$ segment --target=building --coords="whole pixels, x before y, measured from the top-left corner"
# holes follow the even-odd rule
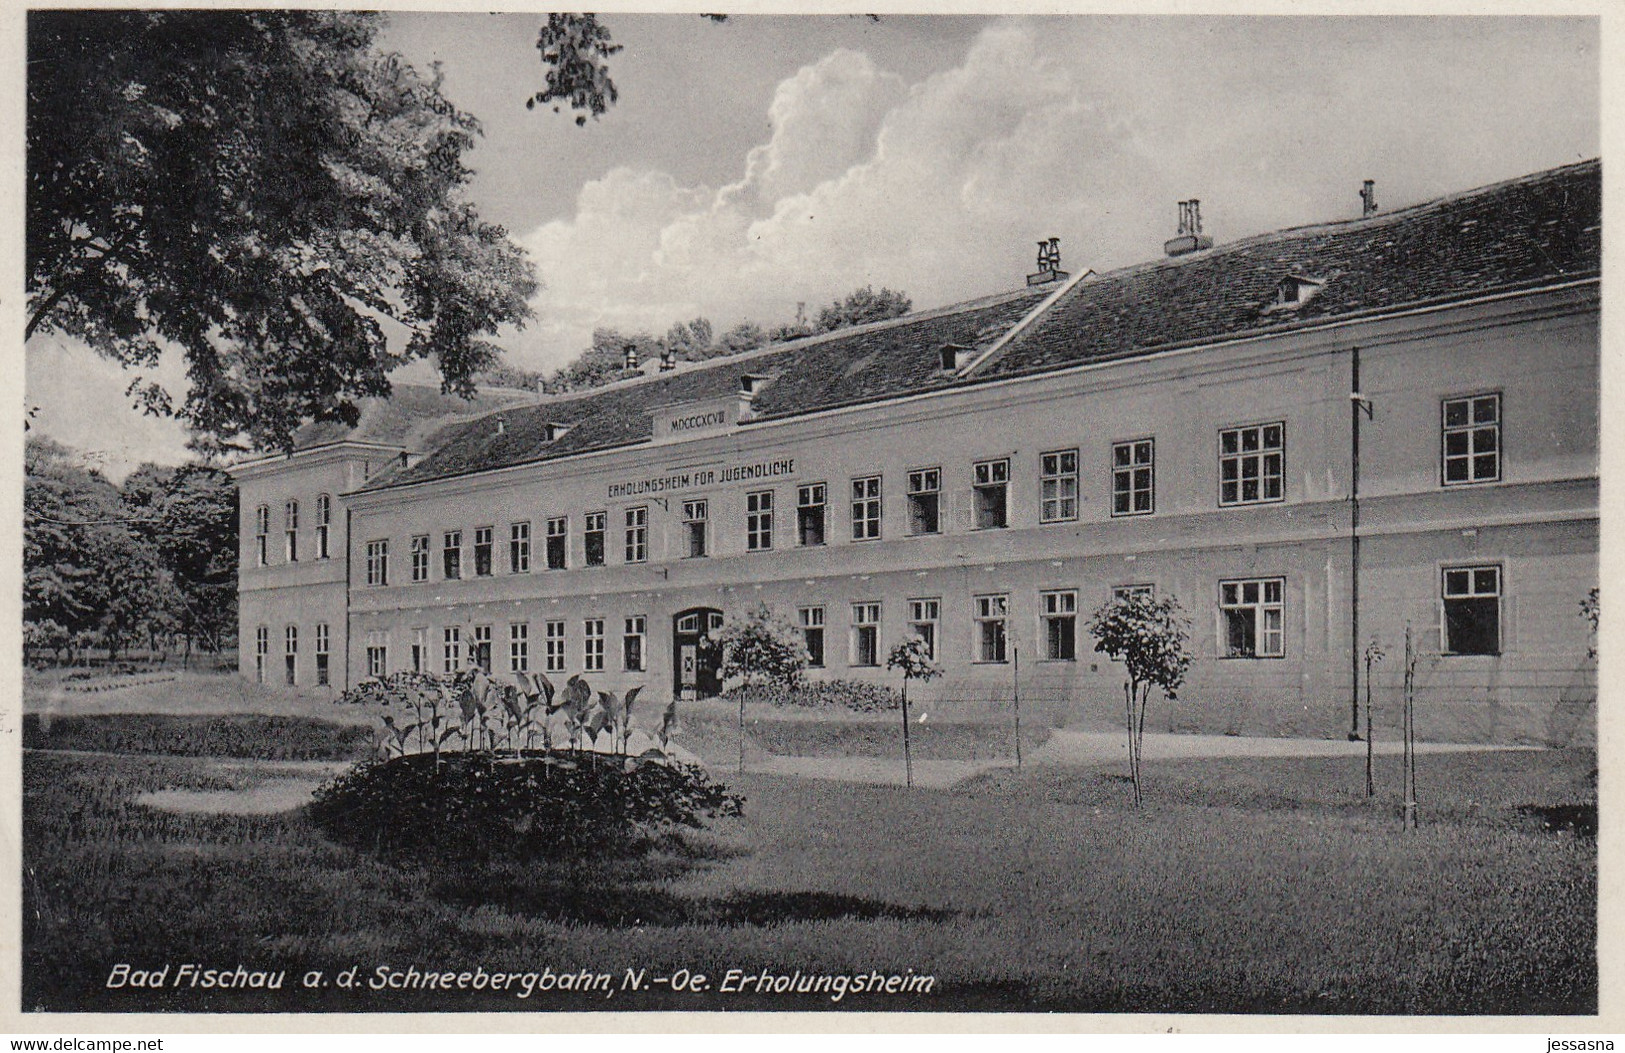
[[[999,713],[1017,691],[1034,720],[1115,719],[1123,704],[1120,672],[1092,651],[1087,616],[1122,589],[1176,596],[1192,619],[1196,662],[1177,703],[1154,703],[1152,721],[1173,728],[1343,736],[1365,689],[1364,649],[1374,637],[1388,654],[1372,671],[1380,722],[1392,726],[1407,624],[1418,648],[1418,734],[1488,741],[1592,742],[1596,685],[1581,601],[1598,580],[1600,165],[1591,160],[1396,211],[1366,215],[1212,246],[1190,201],[1163,259],[1106,274],[1063,275],[1053,243],[1041,247],[1040,273],[1010,293],[675,369],[647,362],[644,376],[580,395],[530,399],[449,427],[421,448],[342,437],[242,465],[242,672],[338,686],[396,669],[584,672],[596,687],[707,695],[719,687],[699,638],[759,602],[803,630],[818,677],[885,679],[888,647],[916,632],[931,642],[946,675],[916,692],[943,713]]]

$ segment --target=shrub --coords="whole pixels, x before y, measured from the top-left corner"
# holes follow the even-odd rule
[[[724,693],[723,699],[730,702],[744,701],[752,703],[809,708],[844,708],[856,712],[887,712],[901,708],[901,696],[897,690],[887,685],[851,680],[833,679],[817,681],[805,681],[793,687],[753,686],[736,687]]]
[[[699,766],[555,749],[501,757],[488,751],[442,754],[410,754],[360,765],[318,789],[308,810],[313,821],[336,841],[391,856],[460,860],[560,858],[633,847],[639,840],[676,827],[702,828],[706,819],[742,815],[743,798],[712,782]]]
[[[302,717],[250,714],[195,715],[121,714],[50,716],[27,714],[23,723],[23,746],[32,749],[294,761],[344,761],[366,756],[372,737],[367,728]]]

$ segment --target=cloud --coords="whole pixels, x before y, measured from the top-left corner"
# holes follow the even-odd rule
[[[172,393],[186,391],[185,369],[174,355],[164,358],[157,369],[133,373],[78,342],[50,336],[37,336],[28,342],[25,363],[26,404],[36,410],[29,427],[86,453],[92,465],[117,482],[142,463],[176,464],[188,459],[186,430],[173,419],[151,417],[136,410],[125,392],[137,375],[163,383]],[[117,437],[109,443],[110,427]]]
[[[1587,20],[1033,18],[996,22],[979,35],[958,65],[909,86],[856,51],[837,50],[781,82],[768,111],[772,135],[748,152],[739,181],[719,188],[681,186],[666,173],[617,168],[582,188],[570,218],[545,224],[524,238],[547,284],[535,303],[542,323],[509,345],[519,365],[552,369],[575,357],[598,325],[662,332],[674,321],[704,314],[721,328],[743,317],[771,325],[867,283],[905,289],[922,308],[1021,285],[1038,238],[1061,236],[1064,267],[1103,269],[1153,258],[1173,231],[1176,200],[1199,196],[1210,232],[1224,239],[1356,213],[1360,179],[1376,178],[1382,203],[1395,206],[1590,155],[1597,151],[1595,25]]]

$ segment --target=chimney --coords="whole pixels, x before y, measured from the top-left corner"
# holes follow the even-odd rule
[[[495,420],[496,432],[498,436],[504,435],[506,430],[506,424],[505,417],[499,415]]]
[[[1179,210],[1179,222],[1176,237],[1165,242],[1164,249],[1168,256],[1175,257],[1210,248],[1213,244],[1212,238],[1202,233],[1199,199],[1178,202]]]
[[[669,372],[675,370],[677,361],[676,353],[674,349],[667,348],[662,350],[659,363],[659,372]]]
[[[635,344],[631,343],[627,343],[624,347],[624,367],[628,370],[634,370],[638,368],[639,362],[639,355]]]
[[[1026,282],[1029,287],[1049,283],[1063,281],[1070,276],[1060,269],[1059,237],[1052,237],[1047,240],[1038,240],[1037,273],[1027,275]]]
[[[1363,185],[1359,195],[1362,200],[1362,217],[1366,218],[1376,214],[1378,210],[1378,205],[1375,198],[1374,180],[1363,180]]]

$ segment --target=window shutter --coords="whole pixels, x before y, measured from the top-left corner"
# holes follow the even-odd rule
[[[1500,648],[1503,653],[1517,652],[1519,646],[1518,635],[1517,597],[1510,595],[1503,595],[1500,607]]]

